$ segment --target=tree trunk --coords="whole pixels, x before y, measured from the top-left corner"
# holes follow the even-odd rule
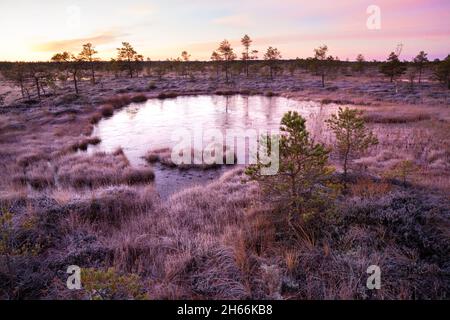
[[[92,62],[91,63],[91,70],[92,84],[95,84],[96,80],[95,82],[95,75],[94,66]]]
[[[133,76],[132,63],[129,59],[128,62],[129,72],[130,78],[133,78]]]
[[[39,101],[40,99],[41,101],[40,87],[39,83],[39,79],[37,77],[33,78],[35,79],[35,83],[37,91]]]
[[[73,76],[75,91],[77,95],[79,93],[77,79],[77,72],[75,72],[77,71],[73,72]]]
[[[23,99],[25,98],[25,94],[24,89],[23,81],[20,81],[21,94]]]
[[[326,74],[322,73],[321,78],[322,83],[322,87],[325,87],[325,75]]]
[[[228,65],[226,62],[225,67],[226,77],[226,81],[228,84],[229,80],[228,69]]]
[[[248,61],[249,57],[248,58],[248,54],[247,52],[247,57],[245,61],[245,70],[246,76],[248,79],[249,75],[249,65]]]
[[[347,144],[344,156],[344,165],[343,163],[344,175],[343,179],[344,181],[344,191],[348,190],[347,189],[347,182],[348,164],[348,160],[350,152],[350,133],[348,129],[347,130]]]
[[[418,83],[421,84],[422,69],[422,66],[421,68],[420,66],[419,71]]]
[[[248,62],[249,58],[249,50],[247,46],[246,51],[246,61],[245,59],[246,65],[246,77],[250,76],[249,75],[249,66]]]
[[[344,181],[348,180],[347,179],[348,165],[348,154],[346,154],[344,159],[344,163],[343,167],[344,171]]]

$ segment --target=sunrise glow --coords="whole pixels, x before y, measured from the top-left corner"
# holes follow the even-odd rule
[[[144,56],[155,60],[178,57],[182,50],[188,50],[194,60],[207,60],[222,39],[229,39],[236,48],[243,34],[249,34],[254,40],[255,48],[262,51],[270,45],[277,46],[283,54],[283,58],[309,57],[313,54],[313,48],[325,43],[330,47],[330,53],[340,58],[353,60],[359,52],[369,59],[383,59],[401,42],[404,46],[402,58],[409,59],[425,48],[429,51],[429,58],[444,58],[450,50],[450,2],[445,0],[424,1],[420,0],[374,1],[343,0],[339,1],[265,0],[238,1],[234,0],[220,2],[203,0],[189,1],[173,0],[169,1],[155,0],[151,1],[133,0],[127,2],[109,1],[59,1],[3,0],[0,4],[0,36],[4,42],[0,51],[0,60],[11,61],[24,60],[28,61],[37,60],[47,61],[55,53],[62,50],[78,52],[83,43],[91,42],[98,48],[100,58],[108,60],[116,54],[115,50],[122,41],[129,41]],[[380,7],[381,28],[376,30],[367,29],[366,23],[369,16],[367,9],[371,4]]]

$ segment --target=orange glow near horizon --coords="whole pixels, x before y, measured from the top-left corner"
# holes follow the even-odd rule
[[[47,0],[35,1],[27,0],[19,1],[3,0],[0,5],[0,35],[5,42],[0,51],[0,61],[48,61],[54,53],[62,51],[79,52],[83,43],[90,42],[94,44],[101,59],[108,60],[116,55],[116,49],[124,41],[130,42],[139,53],[153,60],[162,60],[179,57],[182,50],[188,50],[194,60],[207,60],[220,41],[226,38],[231,41],[238,56],[242,50],[239,40],[246,33],[253,39],[253,48],[262,52],[269,46],[276,46],[286,59],[299,57],[305,58],[313,55],[313,49],[327,43],[331,55],[352,60],[361,52],[367,59],[383,60],[399,43],[403,43],[402,59],[410,59],[421,50],[428,52],[431,59],[444,57],[450,53],[450,3],[446,0],[399,0],[395,1],[381,0],[375,2],[380,9],[380,29],[371,30],[365,25],[370,15],[366,10],[373,2],[364,0],[319,1],[285,0],[254,0],[244,1],[230,0],[224,3],[214,3],[204,0],[186,2],[179,0],[164,1],[160,0],[149,1],[133,0],[126,3],[101,0],[94,3],[84,0],[72,1],[64,0],[56,2]]]

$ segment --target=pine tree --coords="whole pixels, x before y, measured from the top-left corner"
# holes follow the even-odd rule
[[[256,58],[256,54],[259,52],[255,50],[250,51],[250,47],[253,41],[252,41],[248,35],[246,35],[241,39],[241,43],[244,47],[244,52],[242,52],[242,59],[245,63],[246,76],[248,77],[249,75],[249,60],[252,60]]]
[[[125,62],[125,65],[128,70],[130,78],[133,78],[133,66],[134,62],[143,61],[143,57],[142,55],[138,55],[134,48],[127,42],[122,42],[122,46],[121,48],[117,48],[118,54],[117,60],[120,61]]]
[[[82,68],[82,65],[83,61],[81,58],[77,57],[72,54],[68,52],[64,52],[62,53],[58,53],[54,55],[51,59],[53,62],[62,62],[66,64],[69,72],[72,76],[73,81],[76,94],[79,94],[78,81],[79,74]]]
[[[216,76],[219,77],[219,74],[220,62],[222,59],[220,55],[215,51],[214,50],[211,56],[211,59],[214,63],[216,66]]]
[[[270,70],[270,78],[273,79],[274,72],[277,66],[276,65],[277,60],[281,59],[281,54],[279,50],[270,46],[264,55],[264,59],[268,65]]]
[[[365,61],[366,63],[364,56],[362,54],[358,54],[357,59],[356,57],[356,62],[354,70],[358,72],[363,73],[365,66]]]
[[[233,50],[230,43],[229,44],[228,40],[223,40],[220,44],[219,48],[217,50],[221,57],[221,60],[224,61],[224,67],[226,75],[226,80],[228,83],[229,79],[229,64],[230,62],[235,60],[237,56],[236,55]]]
[[[352,159],[358,156],[372,146],[378,144],[378,141],[375,135],[365,126],[365,122],[362,116],[362,112],[358,110],[346,108],[344,109],[340,107],[337,115],[332,115],[331,118],[326,121],[329,128],[334,132],[336,140],[336,147],[340,157],[343,162],[344,180],[346,183],[349,166]]]
[[[434,72],[434,75],[437,80],[446,85],[449,90],[450,88],[450,55],[448,55],[444,61],[439,62]]]
[[[83,44],[83,48],[81,52],[78,56],[78,58],[82,61],[88,62],[90,67],[92,84],[95,84],[95,67],[94,62],[99,60],[93,56],[98,53],[95,49],[91,43]]]
[[[191,56],[187,51],[183,51],[181,54],[181,60],[185,63],[181,66],[182,68],[182,75],[185,76],[189,75],[189,71],[187,65],[187,64],[189,61]]]
[[[270,195],[270,199],[279,205],[282,212],[287,214],[287,223],[296,235],[305,236],[304,223],[324,210],[323,206],[330,192],[330,176],[333,170],[328,164],[329,150],[322,144],[316,144],[309,136],[306,126],[306,120],[297,113],[290,111],[284,115],[281,121],[281,134],[279,142],[279,172],[275,175],[261,175],[261,168],[265,165],[260,163],[247,167],[246,173],[251,179],[259,182],[263,191]]]
[[[391,52],[386,62],[382,64],[382,65],[379,71],[390,78],[390,82],[393,82],[395,78],[405,73],[406,72],[406,68],[405,64],[400,61],[398,56],[395,52]]]
[[[10,80],[14,83],[20,87],[22,98],[25,99],[25,94],[27,91],[25,87],[25,84],[27,79],[27,75],[26,64],[22,62],[17,62],[13,64],[11,68],[7,70],[2,73],[6,79]],[[29,100],[29,96],[28,94],[28,98]]]
[[[181,55],[181,57],[184,62],[188,62],[190,59],[191,55],[190,54],[189,55],[187,51],[183,51]]]
[[[329,73],[333,66],[334,62],[335,59],[331,56],[327,57],[328,47],[325,45],[313,50],[315,51],[314,59],[312,60],[313,64],[313,69],[317,72],[318,72],[321,77],[321,81],[322,87],[325,87],[325,76]]]
[[[421,82],[423,68],[426,62],[428,62],[427,53],[423,52],[425,51],[420,51],[420,53],[414,58],[413,62],[418,72],[418,79],[419,85]]]

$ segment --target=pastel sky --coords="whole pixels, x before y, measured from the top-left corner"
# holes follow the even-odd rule
[[[14,61],[19,60],[48,60],[55,52],[64,51],[79,52],[83,43],[92,42],[96,47],[101,58],[108,60],[116,55],[115,50],[123,40],[130,42],[139,53],[154,60],[179,57],[182,50],[190,51],[193,60],[207,60],[222,39],[229,39],[239,54],[242,50],[238,41],[246,32],[254,39],[254,48],[262,52],[270,45],[276,47],[282,52],[283,58],[312,57],[314,47],[324,44],[328,45],[331,54],[340,58],[353,60],[359,52],[369,59],[385,59],[389,52],[394,51],[398,43],[403,43],[402,59],[409,59],[422,50],[428,52],[430,58],[442,58],[450,53],[450,0],[222,0],[130,0],[126,1],[106,0],[0,0],[0,37],[3,43],[0,49],[0,60]],[[366,22],[370,15],[366,12],[369,5],[378,5],[381,15],[381,30],[371,30],[367,28]]]

